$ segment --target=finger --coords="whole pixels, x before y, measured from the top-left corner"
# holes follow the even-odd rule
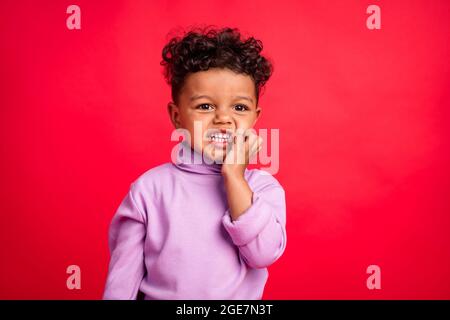
[[[259,151],[258,148],[259,148],[261,143],[260,142],[262,139],[256,133],[251,130],[250,131],[248,135],[247,145],[246,158],[246,163],[249,163],[251,158]]]
[[[249,155],[249,159],[250,159],[254,156],[259,153],[259,152],[262,148],[262,143],[263,141],[262,137],[258,136],[259,135],[254,135],[253,141],[254,141]]]
[[[233,144],[239,143],[238,142],[242,139],[244,141],[245,141],[244,132],[243,133],[242,129],[237,129],[233,134]]]
[[[230,147],[229,145],[228,150],[225,156],[225,160],[224,163],[229,164],[230,164],[234,163],[235,159],[236,150],[235,152],[236,147],[234,143],[230,143]]]
[[[249,129],[245,130],[241,128],[238,128],[233,135],[233,145],[232,149],[235,157],[236,163],[243,164],[248,162],[249,156],[252,150],[253,145],[257,144],[257,136],[253,130]]]
[[[259,152],[262,148],[262,143],[260,139],[257,139],[253,145],[252,146],[252,150],[257,151],[255,152]]]
[[[258,144],[258,142],[259,136],[252,132],[251,132],[248,137],[248,140],[249,146],[253,147],[253,146]]]
[[[252,146],[251,151],[249,155],[250,158],[259,152],[261,148],[261,145],[260,145],[256,143]]]
[[[258,136],[258,144],[261,146],[263,142],[263,138],[260,136]]]
[[[236,163],[236,156],[238,149],[237,145],[240,144],[242,144],[241,139],[242,141],[242,138],[238,132],[234,132],[232,136],[231,142],[232,143],[228,144],[228,149],[225,161],[225,163],[229,164],[233,164]]]
[[[248,160],[256,153],[259,151],[257,150],[260,143],[259,142],[261,138],[255,133],[251,132],[251,133],[249,136],[249,141],[248,139],[249,147]]]

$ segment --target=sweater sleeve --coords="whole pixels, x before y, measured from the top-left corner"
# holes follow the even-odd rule
[[[286,223],[286,214],[285,193],[283,188],[279,185],[272,185],[257,192],[253,191],[252,198],[252,204],[247,210],[234,221],[231,220],[230,209],[227,209],[222,222],[233,242],[239,249],[240,254],[247,265],[253,268],[264,268],[269,266],[277,260],[281,256],[285,249],[287,240],[285,227]]]
[[[118,208],[111,222],[109,229],[109,245],[110,257],[109,268],[104,292],[103,299],[108,300],[136,300],[140,284],[145,274],[144,259],[144,243],[146,231],[146,222],[145,217],[137,207],[130,188],[128,193]]]

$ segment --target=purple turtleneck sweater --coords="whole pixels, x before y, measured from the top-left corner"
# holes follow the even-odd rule
[[[251,205],[236,221],[231,220],[220,164],[207,164],[198,153],[185,144],[180,142],[175,162],[164,163],[145,172],[132,183],[127,194],[116,211],[109,228],[110,261],[103,299],[136,299],[139,291],[144,295],[144,299],[172,300],[185,299],[189,300],[206,299],[261,299],[268,276],[267,268],[281,256],[286,246],[286,210],[284,189],[272,175],[260,169],[245,170],[245,178],[253,192]],[[193,156],[202,163],[192,162]]]

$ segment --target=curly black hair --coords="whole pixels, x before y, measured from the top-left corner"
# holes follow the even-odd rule
[[[160,65],[164,66],[164,76],[168,84],[171,85],[171,93],[173,101],[177,104],[180,93],[187,75],[199,71],[203,71],[213,68],[227,68],[237,73],[249,75],[254,80],[255,88],[256,104],[258,104],[260,91],[273,73],[273,64],[265,57],[260,54],[263,48],[262,42],[252,37],[241,39],[241,34],[237,28],[231,28],[227,27],[219,29],[215,28],[210,29],[208,26],[203,28],[193,28],[182,37],[178,36],[173,37],[164,47],[162,51],[162,60]]]

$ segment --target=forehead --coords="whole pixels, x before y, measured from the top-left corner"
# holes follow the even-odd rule
[[[188,97],[198,94],[204,94],[218,98],[222,97],[224,98],[239,95],[247,95],[254,99],[255,90],[255,86],[251,76],[244,74],[238,74],[228,69],[222,69],[215,68],[205,71],[201,71],[189,74],[186,78],[184,84],[183,93]]]

